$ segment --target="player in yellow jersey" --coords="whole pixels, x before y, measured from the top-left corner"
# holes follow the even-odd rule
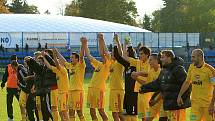
[[[70,121],[75,121],[75,111],[76,111],[79,117],[80,121],[85,121],[85,118],[83,114],[83,109],[84,91],[84,77],[86,65],[83,57],[84,55],[84,50],[82,45],[80,51],[80,56],[76,53],[72,53],[70,59],[71,57],[71,63],[67,62],[65,58],[60,54],[58,50],[56,50],[58,56],[61,62],[63,62],[64,66],[68,69],[69,69],[70,79],[69,98],[68,103],[69,109],[69,113]],[[83,41],[87,39],[82,37],[81,40],[81,44],[82,42]]]
[[[149,57],[151,53],[151,50],[147,47],[141,47],[139,50],[139,59],[135,59],[130,57],[125,56],[125,59],[129,61],[131,65],[131,66],[135,66],[137,70],[136,71],[138,72],[133,72],[131,76],[138,75],[136,80],[135,87],[134,91],[139,93],[140,87],[143,83],[148,83],[147,76],[147,74],[150,68],[150,66],[148,62]],[[138,114],[140,119],[141,117],[143,121],[145,120],[146,116],[146,111],[148,110],[147,105],[149,104],[146,104],[148,99],[150,99],[151,95],[150,93],[146,94],[138,94]],[[142,73],[144,70],[144,75],[142,75]],[[145,80],[145,82],[140,81],[142,80]]]
[[[63,64],[59,61],[58,61],[56,52],[57,51],[53,50],[53,57],[56,67],[50,65],[48,61],[47,61],[45,57],[43,57],[45,65],[55,73],[56,73],[56,74],[59,79],[57,82],[58,90],[58,96],[57,101],[59,102],[58,106],[59,104],[59,111],[60,109],[59,113],[62,121],[69,121],[68,110],[68,96],[69,84],[69,80],[67,71]],[[41,53],[44,55],[45,55],[45,53]]]
[[[158,95],[154,98],[152,97],[149,102],[150,103],[146,103],[150,105],[146,107],[149,107],[149,110],[147,110],[146,115],[146,120],[148,121],[152,121],[156,116],[160,116],[159,121],[167,121],[167,113],[164,111],[162,103],[163,103],[162,98],[160,94],[159,92]],[[151,81],[155,80],[157,79],[159,75],[161,70],[160,65],[158,62],[159,58],[158,59],[158,54],[154,53],[152,54],[151,54],[149,58],[150,70],[148,74],[148,80]]]
[[[99,49],[100,55],[102,58],[102,62],[98,61],[93,57],[90,54],[89,47],[88,49],[87,41],[84,41],[83,44],[86,56],[90,61],[91,64],[94,68],[94,72],[88,87],[88,91],[87,104],[90,109],[90,114],[92,118],[93,121],[97,121],[98,120],[95,109],[97,108],[103,120],[103,121],[107,121],[108,119],[108,118],[104,110],[105,100],[105,83],[108,78],[110,72],[111,58],[110,54],[109,54],[105,45],[103,34],[99,34],[98,37],[99,45]]]
[[[215,95],[214,82],[213,82],[215,79],[215,69],[210,65],[204,62],[204,54],[202,50],[200,49],[196,49],[192,51],[192,63],[189,68],[188,71],[188,75],[185,82],[183,84],[179,93],[177,101],[178,105],[182,105],[184,103],[182,100],[183,95],[184,93],[191,84],[192,84],[192,93],[191,100],[192,100],[190,120],[193,121],[210,121],[214,120],[214,107]]]
[[[112,110],[112,114],[114,121],[124,121],[124,117],[122,115],[123,108],[124,92],[124,82],[123,78],[124,66],[122,65],[118,62],[116,60],[114,57],[114,51],[112,51],[112,56],[111,54],[112,60],[112,61],[110,69],[110,76],[109,81],[110,79],[110,88],[109,103],[109,107],[111,112]],[[121,56],[122,56],[122,50],[121,46],[119,42],[119,38],[118,35],[114,35],[114,45],[120,47],[118,48]]]

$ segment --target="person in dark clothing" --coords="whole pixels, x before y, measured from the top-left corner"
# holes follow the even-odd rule
[[[45,49],[48,49],[48,45],[49,44],[45,43]]]
[[[18,52],[19,50],[19,45],[17,43],[16,46],[15,51]]]
[[[12,107],[13,100],[14,95],[18,101],[19,99],[19,95],[18,84],[17,84],[18,82],[16,72],[17,71],[13,69],[11,65],[12,64],[8,64],[5,69],[5,72],[2,79],[1,88],[3,89],[5,86],[6,81],[7,83],[7,107],[8,121],[13,121],[13,105]],[[13,63],[13,62],[18,60],[16,55],[12,55],[11,58],[11,63]]]
[[[36,94],[36,95],[40,96],[41,104],[41,108],[43,119],[44,121],[48,121],[51,118],[53,121],[53,118],[51,114],[50,101],[50,92],[51,88],[53,85],[57,85],[56,74],[54,73],[49,69],[42,63],[42,64],[37,62],[32,58],[28,58],[27,61],[27,63],[30,69],[31,69],[35,72],[36,76],[35,82]],[[51,65],[55,66],[54,62],[53,61],[50,56],[46,55],[45,57]],[[39,56],[38,58],[42,59],[43,58]]]
[[[4,48],[2,44],[0,46],[0,52],[1,50],[4,55]]]
[[[25,49],[26,53],[28,53],[29,47],[29,46],[26,42]]]
[[[125,91],[123,107],[125,111],[125,119],[128,120],[137,120],[137,103],[138,93],[136,92],[134,92],[134,88],[136,80],[132,79],[131,77],[131,73],[136,71],[136,67],[130,66],[130,63],[127,61],[121,56],[120,57],[119,50],[121,49],[117,48],[120,46],[120,43],[117,35],[115,35],[114,44],[114,56],[117,61],[125,67],[124,76],[125,74]],[[124,44],[123,50],[124,54],[128,54],[129,57],[135,58],[135,52],[132,46],[127,47],[127,50],[126,48],[126,44]]]
[[[37,51],[41,51],[42,48],[40,43],[38,43]]]
[[[172,50],[165,50],[161,52],[161,57],[162,67],[163,67],[157,79],[154,81],[147,84],[142,85],[140,91],[140,93],[154,92],[160,91],[161,94],[163,99],[163,107],[165,111],[168,111],[168,120],[174,121],[177,120],[186,120],[186,111],[185,109],[190,107],[191,105],[190,97],[191,87],[186,92],[182,97],[184,104],[179,106],[178,104],[177,106],[177,97],[181,87],[186,78],[187,75],[185,70],[183,66],[183,59],[175,56]]]
[[[35,114],[38,119],[38,115],[36,109],[36,103],[34,93],[33,94],[32,90],[34,83],[34,76],[35,78],[33,71],[29,69],[28,64],[27,66],[26,59],[30,56],[28,56],[24,58],[24,67],[26,72],[27,70],[27,75],[24,79],[24,80],[26,83],[27,94],[26,107],[27,117],[30,121],[34,121],[35,119],[34,114],[35,112]]]

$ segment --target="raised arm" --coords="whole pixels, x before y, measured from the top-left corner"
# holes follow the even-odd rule
[[[67,62],[65,58],[62,56],[57,48],[55,48],[52,50],[56,52],[56,56],[59,58],[60,62],[62,62],[64,64]]]
[[[114,36],[114,46],[117,46],[119,55],[122,56],[122,49],[121,44],[119,38],[119,37],[116,33]]]
[[[33,59],[34,58],[28,57],[26,60],[27,64],[31,70],[37,74],[41,74],[43,71],[43,65],[40,64]]]
[[[84,47],[84,42],[82,41],[87,41],[85,37],[82,37],[80,41],[81,41],[80,54],[80,59],[79,57],[80,61],[81,62],[85,61],[83,60],[84,58],[83,59],[85,50]]]
[[[44,64],[50,69],[51,69],[51,66],[45,57],[46,56],[45,52],[42,53],[43,55]]]
[[[104,59],[102,60],[106,60],[106,58],[109,59],[111,59],[111,57],[110,53],[109,53],[105,43],[103,34],[99,33],[101,34],[98,34],[99,44],[99,50],[100,56]]]
[[[55,64],[58,69],[60,69],[60,65],[58,59],[57,58],[57,54],[56,50],[53,50],[53,57]]]
[[[127,48],[128,44],[127,42],[124,42],[123,47],[123,57],[125,60],[129,62],[129,59],[126,48]]]
[[[85,53],[87,57],[90,61],[94,59],[95,59],[95,58],[91,56],[89,48],[88,49],[87,39],[85,40],[83,40],[82,45],[85,51]]]
[[[118,50],[117,46],[114,46],[114,56],[118,62],[126,68],[128,68],[130,65],[131,64],[127,61],[121,56],[120,55],[118,51]]]

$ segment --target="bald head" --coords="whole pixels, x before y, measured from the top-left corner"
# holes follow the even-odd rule
[[[200,49],[194,49],[192,53],[193,53],[199,57],[201,57],[203,60],[204,56],[204,52]]]
[[[204,52],[200,49],[194,49],[192,52],[192,62],[195,66],[200,67],[201,67],[204,62]]]

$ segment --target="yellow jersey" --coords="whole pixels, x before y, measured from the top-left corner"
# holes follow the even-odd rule
[[[108,77],[110,73],[110,69],[111,61],[107,59],[105,63],[103,63],[99,61],[98,62],[95,58],[91,60],[91,64],[94,68],[94,72],[90,82],[89,85],[89,87],[94,88],[96,88],[104,91],[105,89],[105,83],[108,78]]]
[[[213,85],[210,81],[210,79],[215,77],[215,69],[213,67],[206,63],[204,63],[204,64],[201,68],[197,68],[197,67],[193,65],[195,64],[191,64],[188,70],[188,74],[186,80],[192,83],[192,93],[191,100],[194,102],[199,103],[197,104],[201,107],[208,107],[212,98],[213,94]]]
[[[70,63],[66,62],[65,65],[66,68],[69,69],[70,81],[70,86],[69,90],[84,90],[84,78],[86,65],[84,60],[83,62],[81,61],[80,61],[75,65],[74,65]]]
[[[114,89],[119,90],[123,90],[124,88],[124,82],[123,78],[124,66],[119,63],[116,61],[112,61],[112,63],[110,67],[110,79],[109,77],[110,81],[110,85],[109,85],[111,90]]]
[[[145,83],[147,83],[151,82],[157,79],[160,73],[161,69],[159,66],[158,70],[155,71],[154,68],[150,68],[148,76],[148,80],[146,81],[149,81]]]
[[[138,72],[143,71],[147,73],[149,72],[150,68],[150,63],[149,65],[148,60],[145,62],[140,61],[142,60],[136,59],[129,57],[129,62],[131,67],[132,66],[136,67],[136,71]],[[141,85],[142,84],[137,81],[135,83],[134,93],[135,92],[139,92]],[[148,81],[147,82],[148,77],[144,77],[140,76],[138,78],[142,80],[145,80],[147,83]]]
[[[61,66],[60,67],[59,65],[60,69],[57,69],[57,67],[51,66],[51,69],[55,74],[56,72],[56,76],[60,79],[57,81],[58,89],[59,93],[66,92],[68,92],[69,88],[69,82],[68,73],[65,67]]]

